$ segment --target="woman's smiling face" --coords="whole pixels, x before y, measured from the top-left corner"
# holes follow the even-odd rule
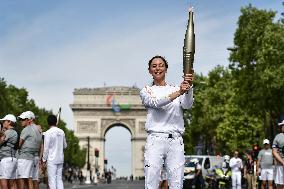
[[[156,81],[160,81],[165,79],[165,75],[167,71],[166,64],[161,58],[154,58],[151,63],[150,65],[149,72],[153,77],[154,80]]]

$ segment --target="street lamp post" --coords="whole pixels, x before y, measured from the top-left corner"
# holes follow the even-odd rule
[[[90,172],[90,156],[89,158],[90,154],[89,155],[90,147],[90,138],[88,135],[87,140],[87,170],[86,179],[85,183],[87,184],[91,184],[90,175],[91,177]]]
[[[87,140],[88,145],[87,154],[87,170],[90,171],[90,138],[88,135]]]

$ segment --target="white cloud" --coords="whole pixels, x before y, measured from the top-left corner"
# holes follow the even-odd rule
[[[151,79],[147,71],[147,62],[153,55],[160,54],[166,56],[170,64],[170,68],[168,74],[168,79],[174,83],[179,83],[181,77],[182,67],[182,50],[184,34],[186,26],[186,18],[179,17],[168,20],[161,19],[159,23],[144,24],[137,28],[132,28],[132,24],[136,24],[134,20],[129,20],[128,25],[120,28],[102,28],[90,34],[88,38],[84,38],[79,41],[73,40],[71,36],[66,44],[54,45],[50,46],[42,51],[35,50],[31,44],[35,44],[38,36],[45,36],[41,26],[45,24],[45,29],[48,30],[47,22],[56,18],[57,13],[53,11],[51,13],[35,19],[35,21],[19,27],[9,35],[4,44],[0,45],[1,52],[0,55],[2,64],[5,63],[4,76],[10,83],[26,87],[30,92],[31,97],[35,99],[40,106],[57,111],[59,106],[63,106],[63,118],[71,129],[73,125],[72,115],[69,105],[72,101],[72,92],[74,88],[87,87],[100,87],[105,83],[108,85],[121,85],[132,86],[134,83],[141,87],[150,82]],[[231,41],[231,31],[223,30],[224,25],[230,24],[232,17],[216,18],[209,16],[197,15],[195,23],[196,31],[196,55],[195,68],[197,73],[201,72],[206,73],[216,65],[226,63],[226,48]],[[10,70],[14,70],[12,72],[6,73]]]

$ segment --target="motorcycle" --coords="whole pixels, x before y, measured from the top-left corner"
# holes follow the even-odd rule
[[[194,184],[195,172],[195,166],[194,164],[190,162],[185,168],[184,171],[184,179],[183,184],[184,188],[195,188]]]
[[[200,171],[199,175],[196,175],[197,170],[196,169],[196,164],[195,164],[192,162],[188,163],[190,164],[186,164],[186,166],[184,170],[184,175],[183,188],[193,189],[203,189],[204,187],[204,180],[202,176],[202,174]]]
[[[225,172],[222,168],[218,168],[215,170],[216,174],[216,179],[218,184],[217,184],[219,189],[229,189],[231,186],[231,179],[232,173],[230,169],[225,170]]]
[[[211,189],[218,189],[218,184],[217,182],[215,170],[213,171],[215,172],[209,173],[205,176],[206,188]]]

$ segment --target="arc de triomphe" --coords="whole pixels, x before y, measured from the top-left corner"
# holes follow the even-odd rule
[[[99,149],[98,167],[101,174],[104,168],[105,148],[105,136],[108,130],[115,126],[122,126],[129,130],[131,134],[132,152],[132,173],[134,178],[141,176],[144,176],[144,168],[143,163],[144,159],[143,155],[144,147],[146,140],[146,133],[144,128],[146,117],[146,111],[140,100],[139,93],[139,89],[135,87],[104,87],[100,88],[91,88],[75,89],[73,93],[74,97],[74,101],[70,106],[73,112],[74,118],[74,131],[79,140],[80,147],[87,148],[87,137],[90,137],[90,160],[91,170],[95,171],[95,148]]]

